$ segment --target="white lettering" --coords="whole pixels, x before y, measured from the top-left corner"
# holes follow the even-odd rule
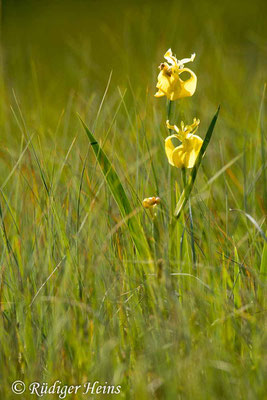
[[[31,394],[35,394],[39,397],[41,397],[41,396],[37,390],[38,388],[39,390],[40,384],[41,383],[36,382],[32,382],[34,383],[30,384],[29,389]]]

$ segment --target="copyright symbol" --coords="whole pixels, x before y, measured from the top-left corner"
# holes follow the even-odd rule
[[[15,394],[19,394],[19,395],[24,393],[25,391],[25,383],[22,381],[18,380],[13,382],[11,388],[13,393]]]

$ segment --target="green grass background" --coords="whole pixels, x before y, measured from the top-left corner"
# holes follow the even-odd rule
[[[53,383],[57,378],[67,385],[96,380],[122,386],[120,399],[266,399],[267,342],[266,295],[267,245],[264,238],[267,203],[266,180],[266,102],[264,91],[267,69],[267,7],[265,1],[125,1],[22,1],[6,0],[1,2],[0,107],[0,395],[3,400],[20,398],[11,393],[11,384],[15,379]],[[197,52],[195,62],[189,65],[198,76],[197,90],[193,97],[177,102],[170,123],[191,122],[195,116],[201,120],[198,134],[203,138],[219,104],[221,112],[191,195],[197,265],[192,262],[190,227],[187,207],[172,231],[172,214],[182,189],[181,171],[169,166],[164,151],[164,139],[168,133],[165,123],[167,117],[166,100],[154,98],[158,66],[169,46],[180,59]],[[76,113],[86,122],[114,166],[136,213],[137,224],[145,232],[154,262],[137,254],[129,231],[109,190]],[[142,198],[159,195],[163,201],[154,219],[140,207]],[[34,398],[26,393],[21,398]]]

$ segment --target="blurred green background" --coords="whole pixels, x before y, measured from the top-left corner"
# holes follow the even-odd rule
[[[3,75],[8,97],[13,88],[22,103],[35,109],[39,101],[36,86],[38,84],[44,116],[48,116],[51,124],[51,109],[55,118],[66,106],[70,93],[80,96],[85,103],[92,93],[102,96],[110,71],[113,71],[112,86],[126,87],[129,79],[136,95],[140,90],[142,96],[148,91],[149,95],[153,95],[157,72],[156,68],[162,60],[164,53],[170,46],[179,59],[185,57],[196,51],[197,56],[193,68],[198,74],[199,82],[196,96],[201,105],[201,98],[207,98],[216,105],[221,102],[225,109],[231,108],[231,113],[242,120],[239,97],[246,98],[246,105],[251,105],[251,98],[255,94],[260,95],[264,81],[267,67],[266,46],[267,29],[266,24],[267,5],[265,1],[233,1],[227,0],[222,2],[206,1],[126,1],[46,0],[24,1],[2,0],[1,51]]]

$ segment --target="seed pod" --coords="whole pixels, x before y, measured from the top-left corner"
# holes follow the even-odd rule
[[[161,201],[159,197],[148,197],[150,198],[145,198],[142,203],[144,208],[149,208],[154,207],[159,204],[160,204]]]

